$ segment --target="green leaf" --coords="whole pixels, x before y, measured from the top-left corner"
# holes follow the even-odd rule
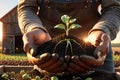
[[[0,76],[4,78],[8,78],[9,75],[6,73],[4,73]]]
[[[35,80],[41,80],[40,77],[41,76],[37,76],[36,75]]]
[[[26,73],[22,75],[22,79],[25,80],[31,79],[31,76],[28,74]]]
[[[93,79],[89,77],[84,80],[93,80]]]
[[[72,19],[70,19],[69,22],[69,24],[71,24],[75,22],[76,20],[76,18]]]
[[[21,75],[25,74],[25,70],[21,70],[20,73]]]
[[[67,15],[63,15],[61,18],[62,22],[64,23],[68,23],[70,19],[71,18]]]
[[[51,80],[59,80],[57,76],[53,76],[52,75]]]
[[[58,25],[54,26],[54,28],[63,29],[65,29],[65,25],[63,24],[56,24]]]
[[[70,27],[70,29],[76,29],[82,27],[78,24],[72,24]]]

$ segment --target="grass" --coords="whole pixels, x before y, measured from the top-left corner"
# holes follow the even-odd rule
[[[4,54],[0,53],[0,60],[19,60],[19,61],[23,60],[27,60],[27,58],[26,54],[23,53],[19,54],[21,53],[17,54],[19,53],[13,54]]]
[[[4,54],[0,53],[0,60],[27,60],[27,58],[26,54],[22,53],[17,54],[19,53],[13,54]],[[120,56],[116,55],[114,55],[114,60],[119,61],[120,61]]]
[[[120,61],[120,55],[114,55],[113,59],[116,61]]]

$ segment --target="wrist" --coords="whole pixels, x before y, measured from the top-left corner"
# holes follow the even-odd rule
[[[90,34],[94,32],[99,32],[104,33],[106,32],[100,29],[96,29],[94,30],[90,30],[88,34]]]
[[[37,27],[33,28],[32,27],[31,31],[36,30],[41,30],[45,32],[46,34],[47,32],[47,31],[41,28]]]

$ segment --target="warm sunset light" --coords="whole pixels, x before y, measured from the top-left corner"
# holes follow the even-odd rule
[[[84,42],[88,42],[88,38],[84,38]]]
[[[113,43],[120,43],[120,30],[119,33],[118,33],[116,38],[111,42]]]
[[[2,23],[0,21],[0,41],[2,41]]]

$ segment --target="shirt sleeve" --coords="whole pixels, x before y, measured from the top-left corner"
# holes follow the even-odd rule
[[[35,28],[39,28],[47,32],[48,31],[44,28],[46,27],[43,27],[42,23],[38,16],[37,17],[38,5],[38,0],[19,0],[18,5],[18,21],[21,31],[23,34],[30,31]]]
[[[97,21],[99,22],[95,24],[95,25],[90,32],[96,30],[101,30],[108,34],[109,35],[110,35],[111,40],[115,39],[118,32],[119,32],[120,28],[120,0],[101,0],[101,6],[102,10],[101,11],[101,15],[102,15],[99,21]]]

